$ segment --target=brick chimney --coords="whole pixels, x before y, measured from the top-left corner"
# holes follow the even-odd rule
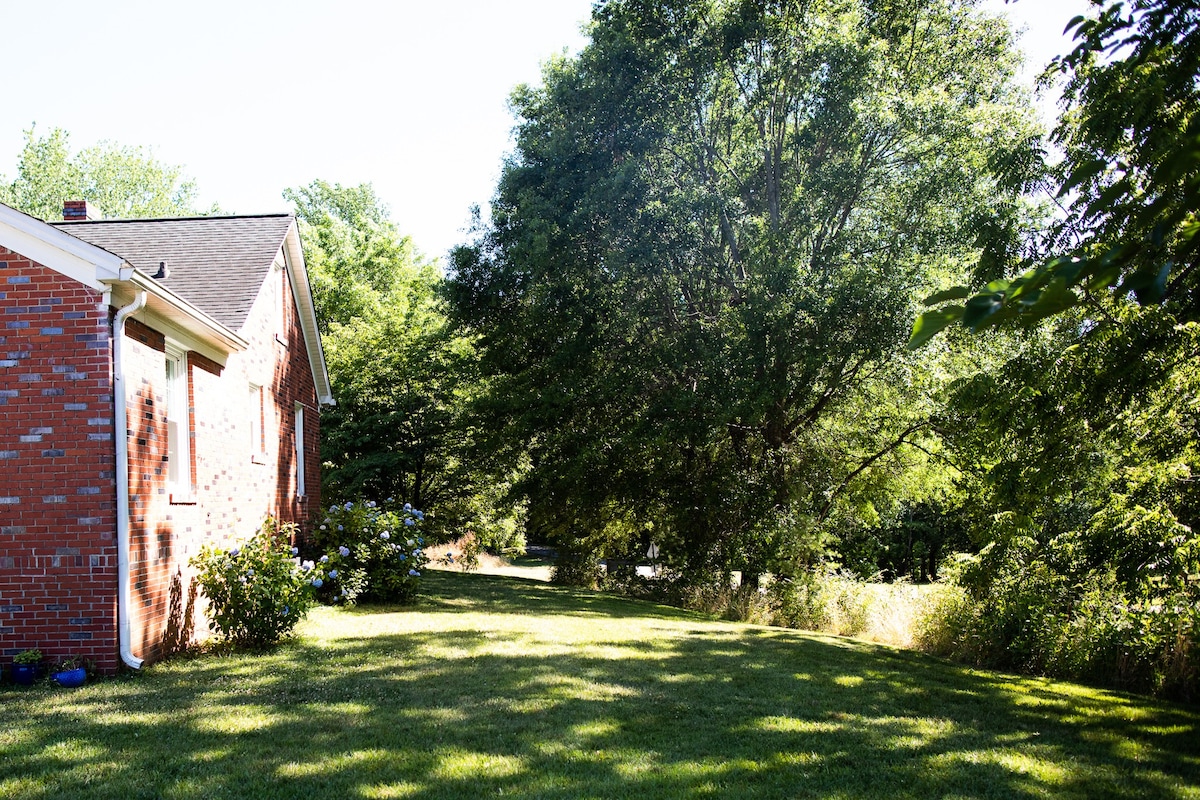
[[[63,217],[64,221],[97,220],[102,219],[102,214],[99,208],[91,204],[87,201],[79,200],[69,200],[64,202]]]

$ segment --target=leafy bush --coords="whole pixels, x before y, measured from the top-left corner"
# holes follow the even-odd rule
[[[416,532],[425,515],[408,504],[396,508],[390,500],[382,506],[374,501],[352,502],[331,506],[312,538],[321,556],[301,563],[303,568],[312,572],[312,581],[322,602],[371,602],[412,603],[417,595],[423,570],[428,560],[424,547],[424,539]]]
[[[857,635],[867,630],[871,614],[872,598],[866,588],[868,584],[851,576],[835,572],[816,572],[773,581],[767,591],[772,604],[774,624],[815,631],[825,631],[841,635]]]
[[[472,572],[480,567],[481,543],[479,537],[472,531],[468,531],[465,535],[438,546],[438,551],[442,553],[438,560],[441,565],[458,567],[462,572]]]
[[[551,583],[562,585],[589,588],[596,588],[600,583],[603,573],[598,555],[584,550],[562,547],[551,573]]]
[[[916,646],[925,651],[973,664],[1085,681],[1187,700],[1200,698],[1200,574],[1195,573],[1195,541],[1178,542],[1185,568],[1170,575],[1144,574],[1131,582],[1122,581],[1115,567],[1070,570],[1070,564],[1053,560],[1054,550],[1017,542],[984,553],[970,562],[925,610],[917,626]]]
[[[197,580],[208,602],[207,613],[212,631],[232,645],[255,649],[274,645],[299,622],[313,603],[309,579],[296,563],[290,541],[295,529],[293,525],[281,525],[269,516],[255,535],[241,545],[227,549],[206,545],[189,563],[198,570]]]

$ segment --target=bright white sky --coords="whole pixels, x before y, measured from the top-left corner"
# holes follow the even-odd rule
[[[207,0],[187,3],[168,0],[0,0],[5,70],[0,137],[0,175],[13,177],[25,130],[34,122],[41,133],[59,126],[70,133],[73,151],[104,140],[147,148],[162,162],[179,165],[197,182],[202,206],[215,202],[234,214],[287,210],[281,191],[319,178],[346,186],[371,182],[403,232],[427,255],[439,256],[464,239],[472,204],[486,205],[493,192],[514,122],[507,108],[507,96],[517,83],[538,81],[541,62],[565,49],[575,53],[586,41],[580,32],[593,0]],[[1064,48],[1063,26],[1087,6],[1086,0],[984,0],[985,6],[1007,12],[1028,31],[1023,43],[1039,66]]]

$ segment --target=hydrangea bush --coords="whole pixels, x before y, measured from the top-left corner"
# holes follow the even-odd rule
[[[197,580],[208,602],[207,611],[212,631],[232,645],[254,649],[272,646],[295,627],[313,603],[311,579],[298,563],[290,543],[296,528],[268,517],[258,531],[242,545],[224,549],[207,545],[188,562],[198,570]]]
[[[417,595],[422,574],[428,559],[424,549],[424,539],[417,533],[424,514],[408,505],[398,506],[390,499],[382,504],[370,501],[331,506],[313,533],[312,540],[321,557],[301,563],[312,575],[311,581],[323,602],[373,602],[412,603]]]

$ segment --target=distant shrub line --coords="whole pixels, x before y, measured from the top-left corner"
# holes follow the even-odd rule
[[[979,557],[962,557],[945,568],[948,578],[935,584],[872,583],[832,569],[769,582],[762,590],[715,583],[699,584],[669,573],[650,579],[631,569],[606,570],[579,556],[558,562],[554,582],[585,585],[738,620],[857,637],[918,650],[976,666],[1077,681],[1186,701],[1200,700],[1200,576],[1193,576],[1181,586],[1160,585],[1141,597],[1132,596],[1111,571],[1090,573],[1081,581],[1071,581],[1037,561],[1013,559],[984,577]]]

